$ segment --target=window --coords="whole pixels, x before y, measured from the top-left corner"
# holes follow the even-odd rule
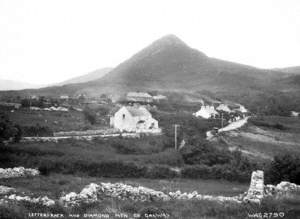
[[[121,115],[123,116],[123,119],[125,119],[125,114]]]

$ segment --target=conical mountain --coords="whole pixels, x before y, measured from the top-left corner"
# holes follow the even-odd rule
[[[276,83],[283,77],[283,73],[271,70],[264,70],[249,66],[217,59],[209,57],[203,53],[190,47],[180,39],[174,35],[167,35],[157,40],[125,61],[120,64],[100,79],[80,84],[72,84],[59,87],[50,87],[38,90],[39,95],[50,95],[67,94],[72,95],[80,93],[85,93],[90,96],[98,96],[103,93],[120,94],[130,91],[144,91],[151,90],[192,92],[204,90],[216,93],[221,93],[226,96],[244,95],[241,93],[264,92],[270,88],[274,89],[274,80]],[[37,91],[31,90],[27,93],[35,93]]]
[[[119,65],[100,80],[93,83],[103,86],[110,85],[110,88],[125,90],[133,90],[137,89],[142,90],[152,89],[163,90],[201,90],[206,89],[216,91],[222,91],[227,89],[231,89],[243,87],[258,87],[261,85],[266,85],[277,73],[271,74],[271,71],[263,70],[248,66],[216,59],[208,57],[203,53],[190,47],[174,35],[167,35],[157,40],[150,45]]]

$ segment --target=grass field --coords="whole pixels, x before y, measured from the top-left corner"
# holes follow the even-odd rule
[[[232,196],[240,194],[247,191],[249,184],[224,181],[220,180],[204,180],[200,179],[196,180],[184,179],[177,178],[173,179],[154,179],[132,178],[103,178],[95,177],[77,176],[62,174],[52,174],[48,176],[44,176],[25,178],[4,179],[0,179],[0,184],[16,188],[21,192],[23,191],[30,192],[41,195],[46,195],[54,199],[59,198],[62,194],[62,192],[80,192],[85,185],[92,183],[109,182],[113,183],[120,182],[134,186],[143,186],[157,190],[167,192],[179,190],[183,192],[192,192],[196,190],[201,194]]]
[[[78,208],[63,208],[57,205],[49,208],[40,206],[24,204],[20,203],[15,205],[0,206],[0,218],[28,218],[28,212],[57,213],[64,214],[64,218],[73,218],[68,216],[71,214],[75,214],[79,216],[78,218],[86,218],[85,214],[109,214],[111,218],[120,218],[120,214],[126,215],[131,219],[133,214],[140,214],[145,216],[139,218],[150,218],[143,214],[147,213],[149,214],[162,213],[167,214],[169,217],[153,217],[157,218],[188,219],[199,219],[203,218],[208,219],[225,219],[229,218],[234,219],[247,218],[251,218],[250,215],[255,213],[262,214],[274,212],[282,212],[285,214],[284,218],[291,219],[297,219],[300,212],[300,203],[299,199],[291,199],[275,200],[268,198],[264,199],[261,205],[226,203],[222,203],[210,201],[193,201],[185,200],[181,201],[155,202],[133,202],[129,200],[125,200],[121,201],[113,198],[109,198],[95,204],[85,205]],[[86,184],[93,182],[97,183],[104,182],[122,182],[128,184],[137,186],[139,185],[167,192],[172,191],[180,190],[184,192],[190,192],[196,190],[202,194],[206,194],[232,196],[242,193],[248,188],[249,184],[243,184],[212,180],[187,180],[177,179],[169,180],[129,179],[100,178],[72,176],[70,175],[52,174],[48,176],[42,176],[31,178],[7,179],[0,180],[0,184],[18,188],[18,192],[33,193],[36,195],[46,195],[51,198],[56,200],[64,193],[74,191],[79,193]],[[92,217],[96,219],[102,217]],[[44,217],[34,217],[37,218],[46,218]]]
[[[265,116],[260,118],[252,118],[249,120],[249,124],[237,131],[225,134],[226,139],[232,146],[236,146],[242,148],[240,149],[246,150],[258,155],[256,159],[265,159],[272,159],[276,155],[286,153],[293,153],[300,154],[300,119],[291,117],[269,116]]]
[[[97,129],[101,127],[95,125],[91,125],[84,117],[83,113],[77,111],[71,110],[68,112],[44,111],[34,111],[27,109],[20,109],[13,112],[8,111],[6,112],[13,123],[22,125],[23,126],[35,126],[37,123],[41,126],[45,126],[49,127],[52,131],[56,132],[61,131],[82,130],[93,129]]]

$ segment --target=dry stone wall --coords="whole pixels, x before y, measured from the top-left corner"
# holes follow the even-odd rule
[[[258,171],[253,171],[252,173],[250,186],[246,195],[243,199],[244,202],[249,202],[260,203],[264,196],[264,172],[260,170],[256,170]]]

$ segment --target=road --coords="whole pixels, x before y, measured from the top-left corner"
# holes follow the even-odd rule
[[[246,124],[248,120],[249,117],[247,117],[245,118],[231,123],[225,127],[222,128],[218,130],[218,133],[229,131],[230,131],[240,128]]]

